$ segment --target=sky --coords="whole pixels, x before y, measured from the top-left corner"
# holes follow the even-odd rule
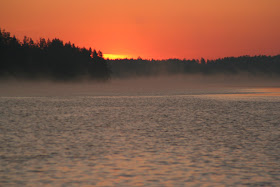
[[[254,55],[273,55],[280,54],[280,0],[77,0],[0,0],[0,28],[6,30],[20,39],[25,35],[32,38],[36,41],[41,37],[53,39],[58,38],[66,42],[70,41],[81,47],[91,47],[102,51],[105,57],[115,58],[122,57],[135,58],[140,57],[148,59],[157,59],[178,58],[182,59],[203,58],[211,59],[229,56]]]

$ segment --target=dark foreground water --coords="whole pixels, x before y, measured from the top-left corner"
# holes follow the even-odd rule
[[[58,96],[14,97],[0,96],[0,186],[18,186],[27,185],[40,186],[44,185],[59,186],[138,186],[196,186],[219,185],[234,186],[238,185],[259,186],[280,186],[280,98],[279,93],[268,91],[263,93],[247,92],[240,90],[233,90],[225,92],[211,93],[201,91],[197,93],[191,92],[181,92],[177,94],[152,94],[105,96]]]

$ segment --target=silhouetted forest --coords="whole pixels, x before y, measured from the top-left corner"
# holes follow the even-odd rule
[[[102,52],[90,49],[80,48],[69,42],[65,43],[57,38],[52,40],[41,38],[38,42],[34,42],[31,38],[25,37],[21,43],[15,36],[11,36],[10,33],[0,29],[0,77],[10,77],[34,79],[46,78],[56,80],[70,80],[82,78],[86,78],[104,80],[108,80],[111,76],[116,77],[150,76],[184,74],[203,74],[207,75],[222,74],[228,75],[233,74],[246,73],[258,76],[260,75],[271,76],[280,76],[280,55],[274,56],[252,56],[229,57],[212,60],[199,59],[185,60],[176,59],[158,60],[145,60],[140,58],[136,59],[128,59],[104,60]]]
[[[275,56],[252,56],[229,57],[212,60],[199,59],[185,60],[176,59],[158,60],[144,60],[140,58],[136,59],[121,59],[111,60],[107,59],[109,65],[113,73],[114,78],[115,77],[147,76],[162,75],[189,74],[198,74],[211,75],[218,74],[233,75],[241,73],[245,73],[258,76],[280,76],[280,55]]]
[[[102,52],[90,49],[80,48],[69,42],[65,43],[59,39],[55,39],[51,40],[42,38],[37,42],[33,42],[32,38],[25,37],[21,43],[15,36],[11,36],[10,33],[0,29],[0,77],[11,77],[32,79],[45,78],[56,80],[71,80],[81,78],[86,78],[104,80],[109,79],[111,73],[106,61],[103,57]]]

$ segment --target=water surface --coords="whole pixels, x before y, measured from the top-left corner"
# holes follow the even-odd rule
[[[163,94],[159,92],[153,93],[129,94],[103,94],[95,95],[87,94],[65,95],[56,96],[52,95],[28,96],[0,96],[0,186],[44,185],[83,186],[89,185],[104,186],[175,186],[229,185],[268,186],[280,186],[280,100],[279,89],[234,89],[214,91],[204,90],[185,90]]]

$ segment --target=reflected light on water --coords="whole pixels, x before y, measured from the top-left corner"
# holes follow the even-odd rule
[[[0,97],[0,186],[76,186],[189,186],[279,186],[280,167],[279,156],[279,138],[280,104],[279,89],[262,88],[258,89],[227,90],[219,92],[200,91],[195,93],[188,91],[182,92],[178,95],[160,95],[128,96],[124,95],[116,96],[68,96],[12,97]]]
[[[232,92],[227,93],[211,94],[205,94],[201,96],[212,97],[220,98],[235,99],[239,98],[262,97],[267,97],[271,96],[272,97],[276,97],[280,96],[280,88],[258,88],[254,89],[241,89],[241,91],[236,93],[230,93]]]

